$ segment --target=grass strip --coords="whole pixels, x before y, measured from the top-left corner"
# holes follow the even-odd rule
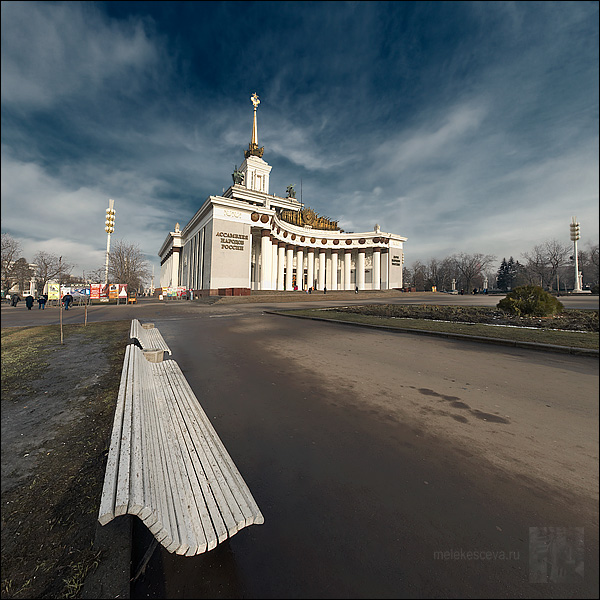
[[[544,329],[533,329],[475,323],[445,322],[428,319],[406,318],[382,317],[343,312],[333,309],[300,309],[282,312],[284,314],[320,318],[348,322],[390,327],[402,330],[419,330],[459,334],[532,343],[547,344],[586,349],[599,349],[599,332],[584,332],[560,331]]]

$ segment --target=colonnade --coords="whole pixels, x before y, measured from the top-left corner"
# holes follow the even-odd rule
[[[260,273],[257,282],[262,290],[293,290],[294,265],[296,269],[296,284],[300,290],[315,285],[316,279],[316,289],[322,290],[326,287],[330,291],[343,290],[366,289],[366,254],[372,255],[371,278],[368,289],[388,289],[388,248],[375,247],[371,248],[318,248],[286,243],[275,239],[267,229],[262,230],[260,247],[261,257],[260,270],[254,271]],[[355,257],[355,270],[352,269],[352,257],[353,253]],[[306,285],[303,279],[306,270]],[[353,270],[355,276],[352,282]]]

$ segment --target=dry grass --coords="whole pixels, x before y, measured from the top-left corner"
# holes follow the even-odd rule
[[[567,310],[563,315],[548,319],[510,317],[493,308],[474,307],[402,305],[368,305],[329,309],[313,309],[286,311],[286,314],[329,319],[390,327],[399,329],[432,331],[544,344],[548,344],[587,349],[599,349],[598,322],[598,311]]]
[[[52,428],[49,424],[44,448],[31,448],[32,455],[37,452],[36,465],[32,473],[22,478],[17,486],[2,493],[2,598],[79,598],[85,577],[98,563],[100,556],[93,546],[107,451],[120,375],[130,321],[104,323],[65,326],[65,349],[61,346],[58,326],[2,329],[2,400],[3,430],[6,411],[10,410],[12,425],[18,427],[17,416],[57,400],[56,394],[72,394],[77,417]],[[81,374],[73,369],[66,373],[59,362],[63,352],[90,352],[92,348],[105,356],[111,374],[90,385],[82,385]],[[28,458],[15,455],[15,448],[2,446],[3,470],[8,461],[16,474],[23,470]],[[42,380],[46,389],[53,390],[51,394],[39,393]]]

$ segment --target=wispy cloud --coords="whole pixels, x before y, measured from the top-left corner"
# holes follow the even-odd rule
[[[114,94],[132,94],[139,90],[136,79],[151,75],[150,67],[157,64],[159,60],[157,48],[149,38],[141,20],[117,22],[108,20],[93,3],[80,3],[11,2],[2,4],[2,102],[33,108],[49,107],[72,99],[73,95],[89,97],[100,89],[105,91],[114,84]]]

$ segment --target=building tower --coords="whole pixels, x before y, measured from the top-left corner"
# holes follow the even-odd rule
[[[252,138],[248,148],[244,153],[245,159],[240,168],[244,176],[243,184],[247,189],[267,194],[269,193],[269,177],[272,167],[265,162],[262,158],[264,151],[264,147],[259,147],[258,143],[257,122],[257,108],[260,103],[258,96],[255,92],[251,97],[254,111],[253,120]]]

